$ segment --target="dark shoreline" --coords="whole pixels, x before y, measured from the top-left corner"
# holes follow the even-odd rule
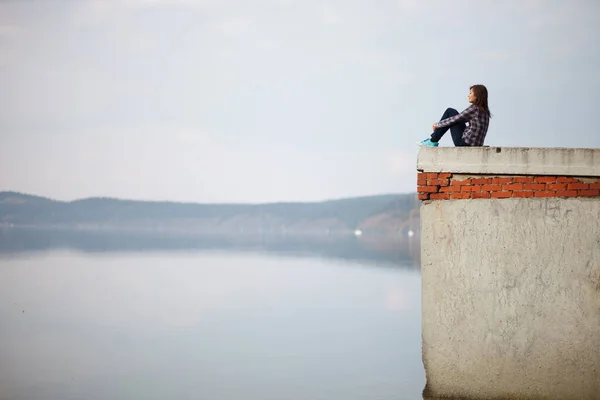
[[[194,252],[223,251],[243,253],[262,253],[280,256],[315,257],[372,263],[391,266],[410,265],[419,265],[420,260],[419,241],[416,236],[410,240],[382,235],[356,236],[352,233],[329,235],[320,234],[290,235],[274,234],[212,235],[181,231],[159,230],[87,229],[36,227],[0,228],[0,256],[6,256],[57,250],[66,250],[85,253],[173,252]]]

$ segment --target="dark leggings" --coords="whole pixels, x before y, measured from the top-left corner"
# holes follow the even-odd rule
[[[463,141],[462,137],[464,132],[466,128],[466,124],[462,121],[458,121],[448,127],[438,128],[432,133],[431,137],[431,141],[438,142],[450,128],[452,138],[455,146],[470,146]],[[443,114],[440,121],[451,117],[460,114],[457,110],[452,108],[448,108]]]

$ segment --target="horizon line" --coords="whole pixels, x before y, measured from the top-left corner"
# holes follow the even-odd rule
[[[148,199],[136,199],[120,197],[100,196],[94,196],[77,198],[70,200],[61,200],[47,196],[11,190],[0,190],[0,195],[9,194],[31,197],[62,203],[72,203],[90,200],[107,200],[129,202],[162,203],[183,204],[212,205],[244,205],[249,206],[264,205],[287,204],[310,204],[349,200],[360,199],[389,196],[405,196],[412,195],[417,196],[417,192],[408,192],[386,193],[330,198],[326,199],[309,201],[295,201],[291,200],[287,201],[255,202],[200,202],[188,201]]]

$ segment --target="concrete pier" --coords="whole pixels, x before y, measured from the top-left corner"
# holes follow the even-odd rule
[[[418,159],[418,190],[421,201],[421,227],[423,359],[427,380],[423,398],[491,399],[600,400],[600,149],[500,148],[490,147],[468,148],[432,148],[422,147]]]

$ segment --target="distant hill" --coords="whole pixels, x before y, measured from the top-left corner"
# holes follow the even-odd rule
[[[170,230],[212,234],[279,233],[294,234],[331,234],[353,232],[356,228],[366,232],[385,234],[400,233],[409,228],[418,230],[418,201],[415,194],[391,194],[339,199],[319,202],[301,202],[254,204],[207,204],[127,200],[108,198],[90,198],[66,202],[15,192],[0,192],[0,225],[52,228],[153,230]]]

